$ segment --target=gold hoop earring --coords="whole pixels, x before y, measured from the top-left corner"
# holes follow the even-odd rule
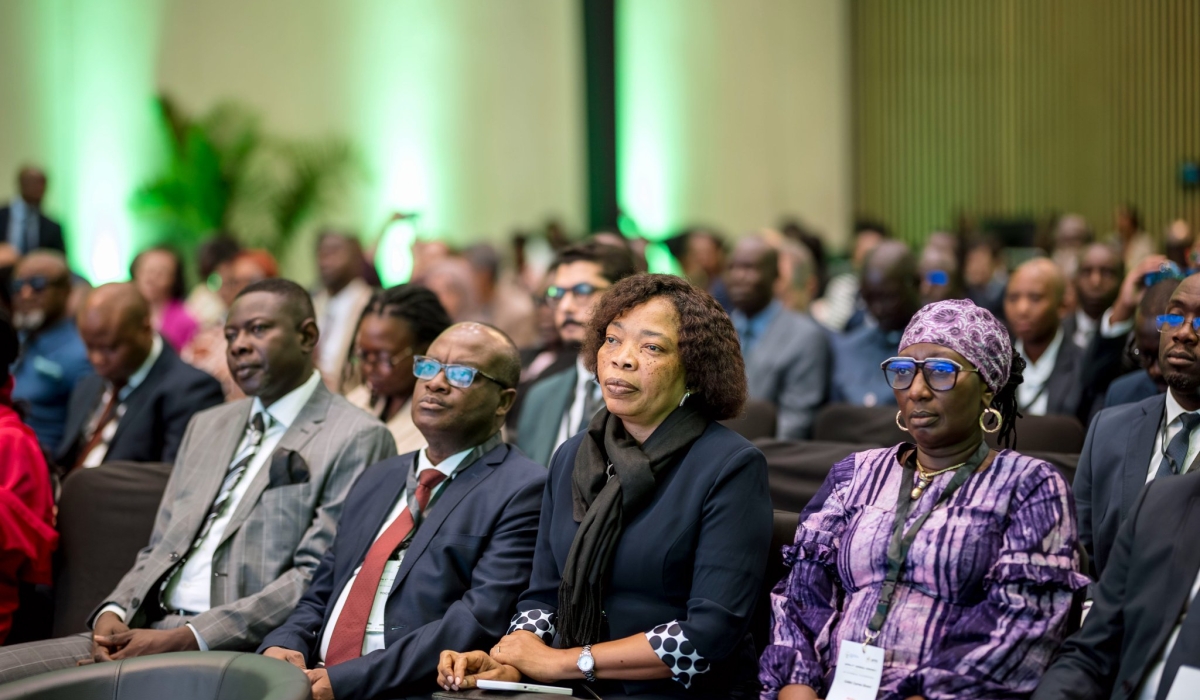
[[[898,410],[896,414],[895,421],[898,428],[905,432],[910,432],[908,428],[901,423],[901,414],[902,412]]]
[[[982,412],[980,416],[979,423],[982,430],[989,434],[993,434],[999,431],[1003,424],[1003,419],[1001,413],[995,408],[989,407]],[[995,416],[995,424],[994,428],[990,429],[986,426],[985,419],[989,414]]]

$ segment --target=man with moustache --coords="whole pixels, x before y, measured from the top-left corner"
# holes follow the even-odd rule
[[[1200,447],[1195,430],[1200,423],[1200,372],[1198,322],[1200,318],[1200,275],[1192,275],[1181,282],[1166,305],[1166,313],[1157,317],[1160,339],[1158,351],[1159,364],[1168,391],[1135,403],[1106,409],[1097,414],[1089,429],[1073,483],[1079,523],[1081,541],[1087,550],[1096,578],[1104,573],[1119,527],[1133,507],[1144,486],[1150,481],[1191,471]]]
[[[63,437],[71,394],[80,380],[92,373],[86,349],[73,320],[66,312],[71,289],[69,269],[62,254],[52,250],[36,250],[24,257],[16,267],[12,282],[13,324],[19,332],[22,350],[11,371],[14,382],[13,400],[27,405],[25,421],[35,432],[43,449],[52,454],[58,447]]]
[[[535,462],[547,466],[555,450],[569,438],[584,428],[603,404],[599,387],[585,367],[581,358],[577,358],[573,367],[540,378],[531,385],[521,407],[517,423],[516,445]],[[633,257],[627,249],[592,242],[566,248],[559,253],[551,268],[551,285],[546,292],[547,300],[554,312],[554,322],[565,345],[578,348],[584,340],[586,324],[590,321],[593,306],[607,288],[636,272]]]
[[[515,602],[528,583],[547,471],[502,441],[499,432],[515,396],[520,370],[518,349],[504,333],[483,324],[462,323],[445,330],[414,363],[413,420],[429,446],[369,467],[345,500],[353,518],[344,520],[311,585],[285,624],[264,639],[259,651],[307,670],[315,700],[421,696],[435,690],[435,672],[441,649],[489,647],[505,633]]]
[[[332,539],[347,490],[367,465],[395,455],[394,441],[384,425],[326,390],[312,360],[318,335],[310,296],[294,282],[268,279],[245,287],[232,304],[224,326],[231,374],[249,398],[203,411],[193,418],[184,437],[147,547],[138,554],[135,564],[87,622],[94,631],[53,640],[0,648],[0,683],[90,661],[100,662],[181,650],[254,650],[266,633],[282,624],[301,596]]]

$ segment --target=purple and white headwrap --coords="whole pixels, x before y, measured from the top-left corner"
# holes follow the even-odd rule
[[[898,352],[918,343],[929,343],[945,347],[958,352],[978,369],[981,378],[992,392],[997,392],[1007,383],[1012,359],[1012,349],[1007,329],[992,313],[968,300],[952,299],[926,305],[915,314],[906,328],[900,342]]]

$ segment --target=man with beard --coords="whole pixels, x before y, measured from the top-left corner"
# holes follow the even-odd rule
[[[809,437],[817,410],[824,398],[829,364],[828,342],[821,328],[810,316],[786,309],[774,295],[774,288],[779,275],[779,253],[760,236],[747,236],[740,240],[733,251],[726,276],[726,286],[734,308],[731,317],[738,334],[746,369],[749,397],[774,404],[778,410],[776,437],[780,439],[804,439]]]
[[[38,249],[18,262],[11,285],[14,312],[13,323],[20,335],[22,351],[12,369],[14,385],[13,399],[26,405],[26,423],[34,430],[43,449],[51,453],[58,448],[64,433],[70,397],[78,381],[92,372],[85,347],[74,321],[67,315],[67,303],[71,291],[69,270],[61,252]]]
[[[538,464],[548,465],[555,450],[568,439],[584,428],[603,403],[599,386],[578,358],[572,367],[540,378],[530,386],[521,407],[517,425],[516,445]],[[627,249],[591,242],[567,248],[559,253],[551,268],[551,284],[546,293],[547,301],[553,310],[555,324],[565,345],[577,348],[582,344],[593,307],[605,290],[618,281],[636,273],[633,258]]]
[[[1095,578],[1103,573],[1120,526],[1133,507],[1144,486],[1156,478],[1166,478],[1190,471],[1200,449],[1196,428],[1200,425],[1200,361],[1197,354],[1200,337],[1200,274],[1182,280],[1167,304],[1166,313],[1157,317],[1160,339],[1158,351],[1159,363],[1168,391],[1133,404],[1118,406],[1101,411],[1092,422],[1080,458],[1074,484],[1081,540],[1088,552]]]

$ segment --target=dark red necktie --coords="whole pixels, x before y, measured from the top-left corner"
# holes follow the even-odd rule
[[[370,613],[387,562],[412,531],[414,524],[411,508],[405,508],[392,524],[377,538],[369,550],[336,622],[325,659],[325,665],[330,666],[360,657]],[[425,469],[419,475],[415,496],[419,510],[423,513],[428,504],[433,490],[447,476],[436,469]]]

